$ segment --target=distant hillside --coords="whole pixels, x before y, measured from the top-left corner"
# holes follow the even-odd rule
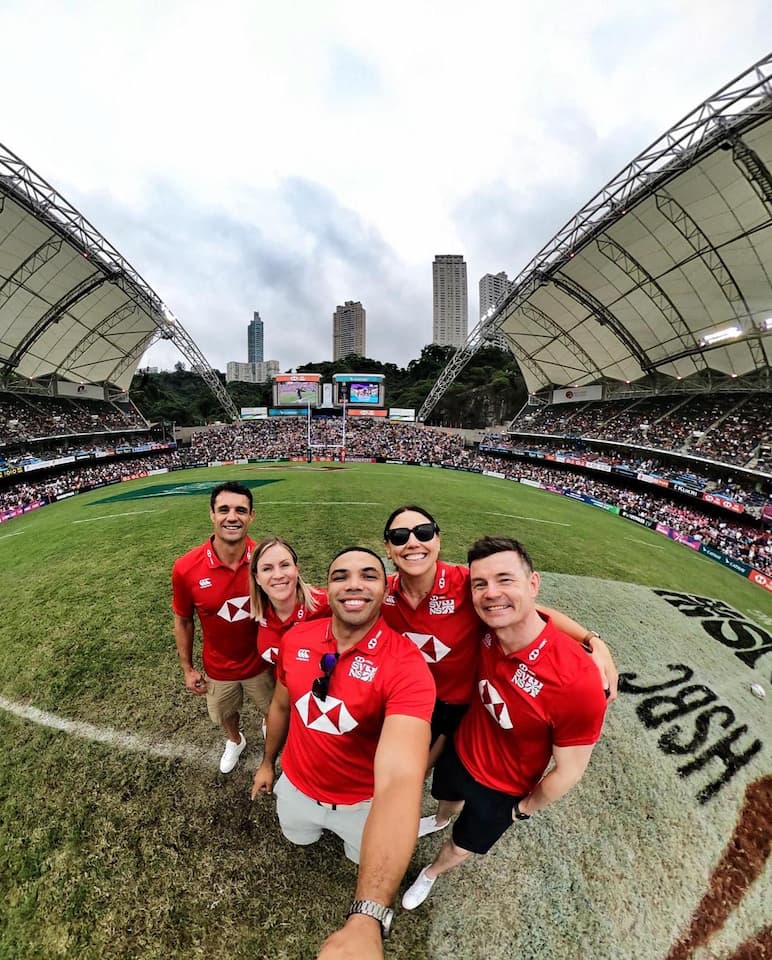
[[[485,347],[476,354],[447,391],[429,419],[430,423],[447,426],[478,428],[510,419],[524,403],[528,393],[513,354],[493,347]],[[143,414],[152,421],[167,420],[182,426],[200,425],[224,418],[224,412],[200,378],[178,363],[174,371],[157,373],[138,372],[131,383],[130,395]],[[417,412],[453,353],[453,348],[431,344],[424,347],[419,358],[413,360],[404,368],[355,355],[333,362],[311,363],[298,367],[298,372],[320,373],[324,382],[330,381],[335,372],[377,373],[385,375],[386,403],[389,407],[413,408]],[[244,406],[268,406],[271,402],[271,386],[242,383],[225,384],[224,374],[217,372],[237,408]]]

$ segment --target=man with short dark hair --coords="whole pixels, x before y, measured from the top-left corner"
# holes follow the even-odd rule
[[[535,606],[540,581],[526,550],[519,542],[506,537],[484,537],[474,543],[468,552],[472,598],[476,612],[489,629],[482,638],[477,677],[477,694],[435,769],[431,794],[440,801],[438,820],[461,812],[453,826],[452,837],[403,895],[402,906],[413,910],[425,900],[439,875],[463,863],[473,853],[486,854],[515,820],[523,820],[559,799],[581,780],[602,727],[606,703],[600,675],[589,655],[572,639],[558,630]]]
[[[175,641],[187,688],[194,694],[206,697],[211,722],[222,727],[228,739],[220,761],[220,771],[227,774],[233,769],[247,744],[239,724],[244,692],[267,714],[273,683],[269,665],[259,656],[256,640],[256,624],[250,616],[249,566],[254,543],[247,534],[255,515],[251,490],[241,483],[230,481],[214,487],[210,499],[210,517],[215,531],[207,541],[179,558],[173,566],[172,576]],[[193,664],[194,610],[201,624],[203,673]]]
[[[349,547],[337,554],[328,568],[327,588],[332,617],[298,624],[285,635],[279,653],[275,694],[270,707],[264,759],[255,776],[252,797],[273,791],[276,758],[283,745],[281,778],[276,782],[277,811],[282,832],[293,844],[313,844],[325,828],[343,838],[345,855],[360,865],[356,894],[343,928],[326,940],[319,957],[355,957],[360,960],[382,957],[381,938],[387,934],[393,912],[390,906],[415,846],[435,695],[434,683],[420,651],[409,639],[390,629],[380,615],[386,588],[386,575],[381,558],[365,547]]]

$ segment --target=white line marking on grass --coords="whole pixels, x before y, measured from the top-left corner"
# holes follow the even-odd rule
[[[0,708],[18,717],[46,727],[64,732],[86,740],[107,744],[127,751],[143,753],[167,759],[181,759],[201,762],[212,752],[186,745],[153,740],[148,737],[126,733],[107,727],[98,727],[87,722],[70,720],[28,705],[20,704],[0,696]]]
[[[562,522],[535,518],[526,516],[487,512],[486,515],[508,518],[525,520],[531,522],[551,524],[567,527],[571,526],[571,524]]]
[[[7,534],[0,536],[0,540],[6,539],[8,538],[22,535],[23,531],[19,531],[19,532]]]
[[[124,517],[150,513],[161,512],[154,510],[142,510],[138,511],[134,511],[110,515],[103,515],[96,517],[71,521],[76,524],[81,523],[94,522],[100,520]]]
[[[652,544],[647,541],[642,539],[629,537],[625,537],[624,539],[630,542],[640,543],[649,547],[653,549],[662,550],[666,548],[660,545]]]

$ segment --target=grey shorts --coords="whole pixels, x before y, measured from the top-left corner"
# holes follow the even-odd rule
[[[325,828],[343,839],[345,855],[355,863],[359,863],[362,834],[372,803],[371,799],[350,805],[321,804],[309,797],[292,784],[285,774],[281,774],[273,790],[277,803],[277,813],[282,833],[290,842],[300,845],[308,845],[317,841]]]

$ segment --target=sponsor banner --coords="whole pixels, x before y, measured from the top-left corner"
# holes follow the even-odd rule
[[[57,466],[72,463],[74,463],[76,458],[73,456],[66,456],[47,461],[39,461],[24,466],[24,471],[29,472]]]
[[[103,387],[87,384],[77,384],[65,381],[56,381],[56,395],[60,397],[70,397],[78,399],[90,399],[102,401],[105,399],[105,392]]]
[[[611,470],[612,473],[621,475],[626,477],[633,478],[637,477],[637,471],[623,466],[613,466]]]
[[[652,529],[656,526],[655,521],[640,516],[622,507],[619,512],[621,516],[634,522],[642,526],[645,526]]]
[[[206,466],[213,467],[240,465],[248,465],[249,461],[245,458],[236,458],[236,459],[221,461],[210,461]]]
[[[602,399],[602,386],[573,387],[567,389],[553,390],[551,400],[552,404],[583,402]]]
[[[38,509],[43,506],[48,504],[48,499],[38,499],[40,500],[33,501],[23,506],[22,512],[26,514],[27,513]]]
[[[637,479],[643,482],[660,486],[667,488],[670,486],[669,481],[663,478],[657,476],[644,473],[637,473]]]
[[[761,516],[763,520],[767,520],[772,521],[772,504],[768,504],[763,507],[761,512]]]
[[[772,593],[772,577],[768,576],[754,568],[750,568],[747,576],[750,581]]]
[[[519,482],[524,485],[535,488],[541,488],[542,484],[538,481],[535,481],[524,477],[519,478]]]
[[[678,491],[678,492],[686,494],[692,497],[699,498],[700,496],[700,492],[690,487],[680,483],[672,482],[670,485],[671,489]]]
[[[745,512],[743,505],[729,497],[719,494],[706,492],[702,494],[702,499],[706,502],[722,507],[738,514]]]
[[[0,523],[6,522],[16,517],[20,516],[23,512],[23,508],[19,506],[11,509],[0,512]]]
[[[93,452],[79,451],[74,454],[75,460],[78,461],[92,459],[95,455]],[[105,456],[106,454],[100,451],[96,453],[96,457],[97,456]]]
[[[75,491],[71,490],[64,493],[56,495],[56,502],[68,499],[75,496]]]
[[[586,496],[584,499],[586,503],[601,508],[605,508],[606,505],[605,502],[590,496]]]
[[[297,408],[283,408],[271,407],[268,411],[268,416],[272,417],[284,416],[307,417],[307,407]]]
[[[597,470],[601,472],[611,472],[612,468],[611,464],[605,462],[599,461],[594,461],[592,464],[593,469]]]
[[[20,474],[24,472],[23,467],[19,466],[13,466],[0,469],[0,478],[10,476],[14,476]]]
[[[152,469],[147,471],[147,476],[155,476],[165,474],[169,472],[168,468],[160,468],[156,469]]]
[[[501,472],[492,471],[488,470],[483,470],[483,475],[495,478],[501,479],[505,479],[505,474]]]
[[[128,476],[121,477],[119,482],[126,482],[147,477],[147,471],[141,471],[132,474]],[[107,484],[105,483],[93,484],[94,487],[99,486],[103,486]],[[107,483],[113,483],[116,481],[107,481]]]
[[[372,458],[356,456],[347,456],[347,461],[350,462],[373,463],[378,462],[376,458]]]
[[[388,411],[384,408],[372,409],[347,407],[346,413],[348,417],[375,417],[386,418]]]
[[[240,407],[240,416],[241,420],[267,419],[268,415],[268,407]]]
[[[134,453],[141,453],[148,452],[153,448],[150,443],[141,444],[137,445],[132,448]]]
[[[747,578],[752,568],[747,564],[734,558],[730,557],[710,546],[701,543],[699,552],[705,555],[738,573]]]
[[[388,416],[390,420],[409,422],[415,422],[415,409],[409,408],[390,408]]]
[[[560,487],[549,484],[538,484],[542,489],[558,494],[564,494],[564,488]]]

